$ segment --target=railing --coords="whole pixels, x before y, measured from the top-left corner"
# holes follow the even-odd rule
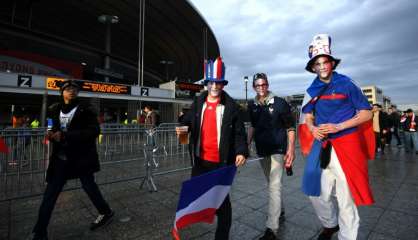
[[[164,123],[152,130],[152,138],[149,133],[149,126],[114,124],[101,126],[101,133],[97,141],[97,147],[102,170],[96,175],[97,183],[104,184],[128,181],[143,178],[150,191],[157,190],[152,180],[154,176],[187,169],[191,167],[188,145],[180,145],[174,129],[179,124],[169,123]],[[46,128],[31,129],[26,127],[19,129],[12,129],[0,130],[0,135],[5,141],[10,150],[8,154],[0,153],[0,201],[36,196],[43,193],[45,184],[45,176],[49,158],[50,146],[45,140]],[[74,189],[80,186],[78,181],[68,181],[66,189]]]
[[[147,135],[148,128],[143,127],[122,125],[118,126],[114,125],[110,127],[103,127],[97,142],[98,153],[101,164],[101,170],[96,176],[99,184],[111,183],[144,178],[152,171],[152,176],[191,168],[190,159],[187,145],[180,145],[176,136],[174,125],[156,128],[151,139]],[[46,129],[42,128],[33,129],[27,128],[1,130],[0,135],[4,140],[11,151],[7,154],[0,153],[0,201],[39,195],[43,193],[45,182],[45,176],[49,158],[50,145],[45,142]],[[75,181],[70,181],[65,189],[79,188],[79,183]],[[148,157],[159,164],[149,167]],[[161,146],[156,149],[151,149],[151,155],[149,151],[149,146]]]

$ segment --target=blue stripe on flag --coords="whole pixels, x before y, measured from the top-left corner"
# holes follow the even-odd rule
[[[321,178],[322,170],[320,166],[320,162],[319,157],[322,146],[322,142],[315,140],[311,149],[311,151],[307,157],[304,172],[302,183],[302,190],[306,195],[311,196],[319,196],[321,191]]]

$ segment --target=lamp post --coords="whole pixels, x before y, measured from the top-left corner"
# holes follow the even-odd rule
[[[119,22],[119,20],[118,16],[106,15],[101,15],[98,17],[98,21],[101,23],[106,24],[106,30],[105,43],[105,47],[106,55],[104,61],[104,68],[107,70],[109,70],[110,66],[110,62],[111,44],[111,24],[115,24]],[[109,82],[109,77],[106,76],[105,78],[105,82]]]
[[[165,65],[166,77],[166,79],[167,83],[169,79],[168,72],[168,65],[174,64],[174,61],[166,60],[161,60],[160,63]]]
[[[247,97],[248,87],[247,89],[248,81],[248,76],[244,76],[245,88],[245,100],[247,104],[248,100]]]

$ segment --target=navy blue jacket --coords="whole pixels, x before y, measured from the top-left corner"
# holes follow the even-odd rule
[[[274,103],[270,103],[266,105],[262,105],[254,102],[254,100],[250,101],[248,105],[248,114],[250,118],[251,124],[254,129],[254,133],[253,137],[256,145],[257,154],[260,156],[266,156],[274,154],[285,154],[287,150],[287,130],[291,128],[295,128],[295,121],[291,111],[291,108],[287,102],[282,98],[275,96],[274,98]]]

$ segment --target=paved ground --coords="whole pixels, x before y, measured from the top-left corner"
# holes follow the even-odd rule
[[[49,229],[49,237],[54,240],[85,239],[93,240],[140,239],[171,239],[169,233],[172,226],[181,182],[189,177],[189,172],[184,171],[155,177],[159,192],[150,193],[145,189],[139,189],[139,181],[126,182],[102,186],[104,194],[116,212],[116,217],[113,223],[102,229],[92,232],[88,230],[89,223],[95,219],[96,212],[83,191],[78,190],[62,193],[55,209]],[[377,202],[373,207],[360,207],[361,225],[359,239],[396,239],[413,240],[418,238],[418,155],[404,153],[403,149],[393,147],[384,155],[379,155],[377,159],[369,163],[372,188]],[[267,206],[267,185],[258,162],[251,162],[240,170],[234,183],[231,195],[233,208],[233,226],[231,232],[231,239],[257,239],[263,233]],[[284,187],[283,192],[286,211],[286,219],[279,231],[280,239],[315,239],[321,227],[308,198],[301,193],[300,184],[304,161],[299,156],[294,169],[294,176],[290,177],[284,176]],[[40,197],[20,200],[0,202],[0,239],[27,239],[35,221],[40,203]],[[182,239],[213,239],[214,225],[198,224],[181,231]]]

